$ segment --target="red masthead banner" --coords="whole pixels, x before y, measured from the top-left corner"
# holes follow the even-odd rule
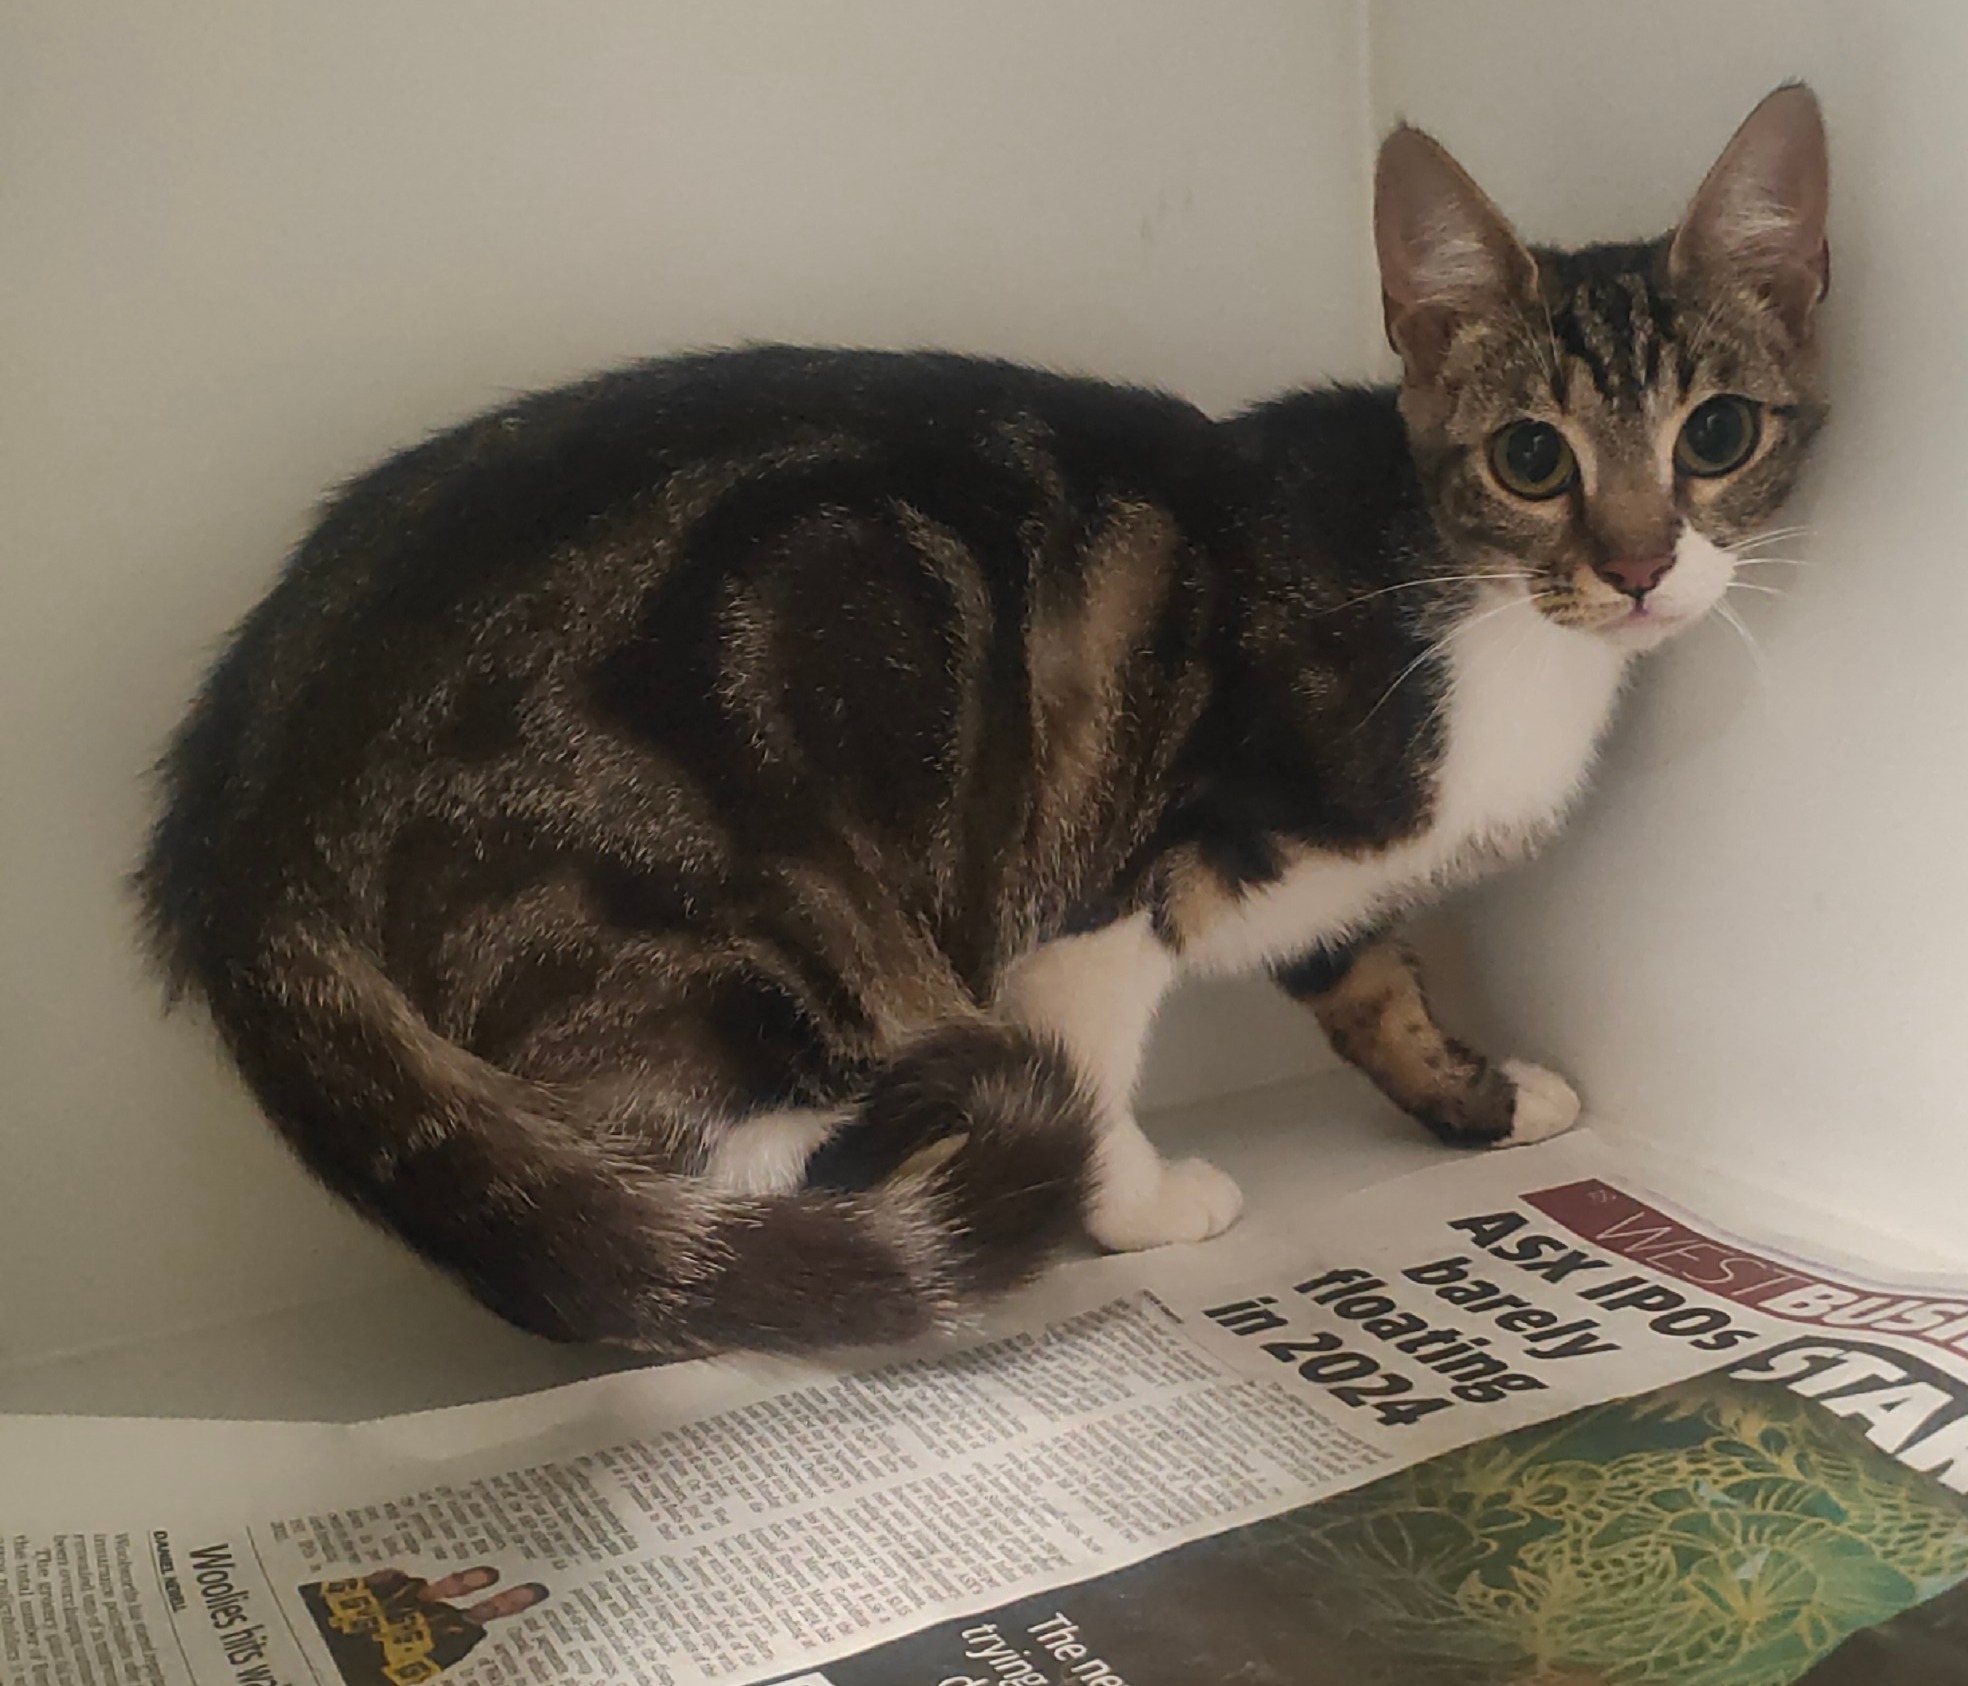
[[[1728,1300],[1808,1326],[1909,1336],[1958,1352],[1968,1352],[1968,1299],[1898,1293],[1870,1293],[1751,1251],[1739,1243],[1705,1234],[1606,1182],[1588,1179],[1526,1194],[1525,1202],[1597,1247]]]

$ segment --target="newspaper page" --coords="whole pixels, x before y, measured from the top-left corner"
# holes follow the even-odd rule
[[[1390,1181],[1236,1249],[1184,1249],[1068,1271],[1011,1326],[966,1347],[846,1370],[694,1365],[609,1377],[525,1399],[360,1425],[238,1431],[262,1476],[254,1507],[215,1515],[200,1478],[217,1445],[210,1424],[67,1424],[56,1439],[65,1469],[146,1449],[141,1505],[115,1515],[1,1500],[0,1679],[40,1686],[352,1686],[620,1681],[847,1686],[1167,1686],[1212,1678],[1303,1683],[1677,1682],[1679,1686],[1757,1686],[1881,1677],[1850,1645],[1897,1645],[1895,1668],[1923,1647],[1968,1680],[1968,1651],[1952,1635],[1968,1542],[1968,1285],[1873,1283],[1862,1267],[1744,1241],[1738,1213],[1689,1216],[1648,1195],[1588,1144],[1560,1143]]]

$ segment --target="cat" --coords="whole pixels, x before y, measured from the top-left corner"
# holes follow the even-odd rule
[[[337,494],[211,672],[160,767],[164,798],[137,882],[158,962],[204,1001],[247,1086],[314,1175],[524,1329],[669,1356],[900,1341],[953,1326],[979,1297],[1025,1281],[1081,1227],[1112,1250],[1203,1240],[1236,1219],[1238,1188],[1207,1162],[1165,1163],[1133,1119],[1129,1097],[1155,1007],[1180,974],[1268,970],[1386,1095],[1452,1144],[1530,1143],[1571,1126],[1580,1102],[1555,1074],[1478,1055],[1438,1028],[1396,926],[1411,907],[1535,846],[1571,806],[1633,660],[1717,604],[1741,550],[1784,500],[1825,414],[1816,309],[1827,287],[1825,134],[1813,94],[1786,84],[1738,129],[1672,234],[1645,243],[1534,251],[1432,138],[1402,125],[1378,154],[1373,228],[1398,385],[1298,391],[1218,421],[1172,396],[959,355],[758,347],[656,360],[511,403],[388,459]]]

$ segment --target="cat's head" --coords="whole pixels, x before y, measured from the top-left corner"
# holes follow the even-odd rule
[[[1737,549],[1769,527],[1825,414],[1814,317],[1828,284],[1826,148],[1818,103],[1807,88],[1790,84],[1769,95],[1736,132],[1673,232],[1651,242],[1563,251],[1526,248],[1488,198],[1438,144],[1415,128],[1398,128],[1382,146],[1376,178],[1375,226],[1388,334],[1403,360],[1402,411],[1438,528],[1459,570],[1514,582],[1551,620],[1646,647],[1707,613],[1730,584]]]

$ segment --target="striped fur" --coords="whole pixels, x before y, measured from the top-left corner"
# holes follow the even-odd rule
[[[1738,538],[1781,501],[1820,412],[1810,341],[1773,291],[1735,272],[1695,209],[1677,237],[1642,246],[1531,254],[1480,199],[1460,199],[1449,262],[1399,269],[1405,196],[1464,192],[1403,130],[1380,209],[1402,388],[1301,392],[1219,422],[1172,397],[957,356],[762,348],[653,362],[511,404],[392,458],[339,494],[207,680],[163,767],[165,801],[139,881],[158,954],[178,985],[202,995],[247,1083],[307,1165],[331,1187],[528,1329],[670,1353],[900,1339],[951,1324],[974,1297],[1021,1281],[1084,1222],[1114,1246],[1199,1237],[1235,1215],[1235,1189],[1206,1167],[1163,1167],[1127,1113],[1139,1045],[1162,989],[1184,965],[1269,964],[1317,1009],[1345,1051],[1421,1117],[1478,1142],[1560,1127],[1564,1095],[1441,1039],[1399,968],[1349,974],[1363,939],[1412,902],[1543,835],[1572,796],[1636,634],[1608,619],[1607,547]],[[1761,454],[1727,485],[1683,486],[1656,473],[1663,433],[1709,390],[1747,391],[1768,406]],[[1483,438],[1520,414],[1555,416],[1591,470],[1564,507],[1520,508],[1482,470]],[[1460,635],[1505,609],[1564,647],[1536,667],[1592,694],[1522,685],[1512,644]],[[1418,273],[1455,297],[1400,295]],[[1549,766],[1507,746],[1550,741]]]

